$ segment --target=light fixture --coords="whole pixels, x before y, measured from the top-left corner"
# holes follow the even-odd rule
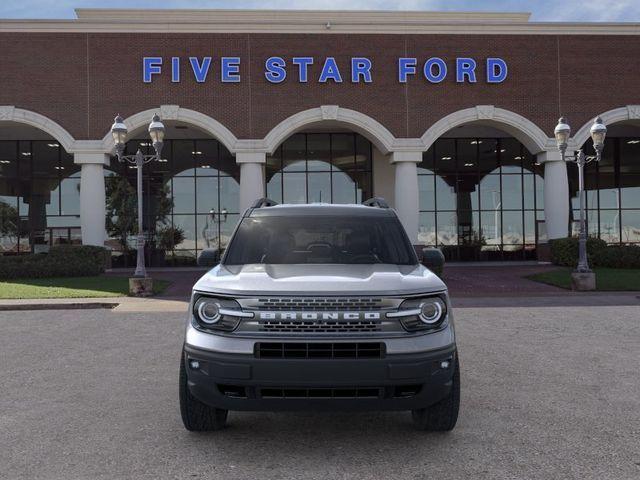
[[[21,155],[26,156],[31,156],[31,152],[21,152]]]
[[[440,159],[444,160],[452,160],[452,157],[450,156],[445,156]]]
[[[58,143],[57,143],[49,143],[47,144],[49,147],[56,148],[60,146]]]
[[[522,157],[521,156],[518,156],[514,157],[514,160],[522,160]]]
[[[66,168],[63,166],[55,166],[54,169],[59,170],[63,170]]]
[[[566,150],[571,131],[571,129],[565,117],[561,117],[559,120],[557,125],[554,130],[554,134],[558,148],[563,154]]]
[[[590,129],[590,134],[596,151],[602,151],[604,145],[604,141],[606,136],[607,129],[599,115],[594,121]]]
[[[469,143],[474,145],[477,144],[481,144],[482,142],[482,140],[473,140]]]
[[[160,118],[158,114],[154,114],[148,128],[148,131],[154,147],[157,156],[160,157],[164,139],[165,133],[165,127]]]
[[[201,168],[203,168],[207,169],[211,168],[210,165],[201,165],[200,169]]]
[[[500,152],[502,153],[506,152],[506,149],[501,149]]]
[[[466,167],[470,167],[474,166],[474,163],[465,163],[464,166]]]
[[[111,128],[111,131],[115,146],[117,155],[121,156],[124,151],[128,129],[124,123],[124,119],[118,114],[115,118]]]
[[[191,151],[192,155],[202,155],[202,152],[200,151],[192,151],[192,153]]]
[[[636,144],[640,143],[640,140],[636,140],[638,139],[635,140],[631,140],[627,141],[627,144]]]
[[[8,164],[12,162],[9,160],[0,160],[0,163],[3,164]]]

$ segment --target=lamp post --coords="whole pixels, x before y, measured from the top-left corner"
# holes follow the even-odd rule
[[[139,148],[135,155],[125,155],[124,153],[127,135],[128,131],[123,119],[120,115],[116,116],[111,131],[114,140],[117,158],[121,162],[126,162],[134,165],[137,170],[137,202],[138,232],[136,245],[137,249],[137,263],[134,278],[139,279],[147,279],[145,263],[144,250],[145,240],[143,230],[143,207],[142,184],[142,171],[143,165],[151,161],[160,159],[165,133],[165,127],[156,113],[149,124],[148,131],[156,154],[148,155],[144,155]]]
[[[593,161],[598,162],[600,161],[607,129],[600,117],[596,118],[590,129],[591,136],[596,156],[585,155],[582,149],[570,155],[566,155],[571,129],[565,118],[561,116],[554,131],[558,148],[561,153],[563,161],[568,161],[576,164],[578,168],[580,212],[579,249],[579,258],[577,267],[572,275],[573,285],[576,290],[595,290],[595,275],[589,267],[586,248],[587,238],[585,211],[586,206],[584,184],[584,166]]]

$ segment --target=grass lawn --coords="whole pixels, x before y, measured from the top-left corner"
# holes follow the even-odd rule
[[[0,299],[26,299],[49,298],[82,298],[127,296],[129,290],[128,277],[102,276],[87,277],[46,278],[36,279],[19,279],[7,281],[0,281]],[[171,282],[154,279],[154,294],[162,293]]]
[[[625,269],[595,268],[596,278],[596,288],[600,291],[640,291],[640,269]],[[559,268],[559,269],[527,276],[527,278],[535,281],[568,289],[571,289],[571,276],[572,268]]]

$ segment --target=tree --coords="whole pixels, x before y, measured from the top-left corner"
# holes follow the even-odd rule
[[[130,250],[127,240],[130,236],[138,234],[137,223],[137,192],[124,176],[113,176],[106,179],[106,228],[109,235],[118,239],[123,250]],[[162,185],[153,197],[153,204],[146,216],[152,219],[151,228],[155,230],[155,226],[159,223],[165,224],[173,206],[173,201],[167,185]]]

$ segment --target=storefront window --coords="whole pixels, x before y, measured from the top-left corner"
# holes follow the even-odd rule
[[[143,167],[144,229],[149,235],[147,253],[149,265],[194,265],[201,250],[206,249],[224,250],[238,218],[239,194],[239,169],[234,158],[227,149],[214,139],[166,140],[162,153],[162,161],[152,161]],[[136,170],[132,165],[118,162],[114,156],[111,161],[111,171],[106,171],[107,207],[112,220],[107,223],[109,237],[108,244],[114,252],[114,265],[119,266],[135,264],[135,242],[136,202],[127,203],[127,196],[120,193],[122,189],[135,194]],[[139,148],[146,154],[153,153],[149,140],[131,140],[126,147],[126,154],[133,154]],[[118,211],[123,212],[127,219],[118,221]]]
[[[537,241],[536,220],[539,211],[543,210],[541,169],[535,163],[535,159],[517,140],[509,138],[440,138],[424,156],[422,163],[418,166],[420,199],[419,241],[424,244],[439,246],[450,260],[518,259],[532,258]]]
[[[589,234],[600,238],[611,244],[640,243],[640,138],[628,137],[610,137],[606,139],[601,161],[598,163],[592,162],[585,167],[586,220]],[[578,175],[576,165],[568,164],[568,172],[572,211],[572,232],[577,235],[579,216]],[[586,154],[592,155],[593,151],[589,141],[584,147]]]
[[[69,154],[54,140],[40,140],[36,141],[24,140],[0,141],[0,254],[15,254],[47,251],[53,245],[81,243],[80,234],[79,203],[80,167],[73,164],[73,157]]]
[[[363,137],[354,133],[302,133],[294,135],[285,141],[272,155],[267,157],[266,172],[266,193],[269,198],[281,203],[311,203],[315,202],[336,203],[360,203],[372,196],[372,170],[371,143]]]

